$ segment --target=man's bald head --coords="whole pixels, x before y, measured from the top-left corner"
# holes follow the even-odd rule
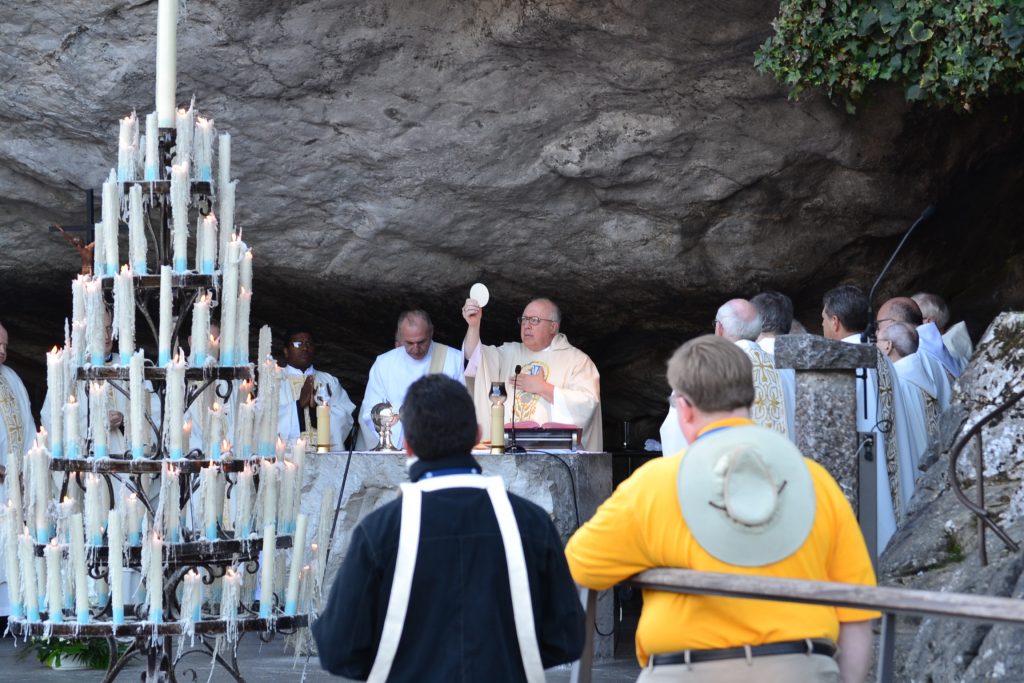
[[[922,292],[913,295],[912,299],[918,304],[922,315],[925,322],[934,322],[940,331],[944,332],[949,324],[950,314],[948,306],[943,298],[936,294]]]
[[[722,305],[718,310],[716,316],[716,334],[732,341],[744,340],[755,341],[761,332],[761,318],[756,307],[749,301],[742,299],[733,299]]]
[[[924,323],[920,308],[911,297],[898,297],[887,300],[880,308],[876,319],[879,332],[894,322],[902,322],[916,327]]]
[[[919,342],[919,336],[915,327],[907,323],[901,322],[893,322],[878,332],[877,337],[880,349],[894,361],[901,359],[914,353],[918,350]]]

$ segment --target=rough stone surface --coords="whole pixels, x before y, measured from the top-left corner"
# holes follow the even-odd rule
[[[856,407],[856,381],[852,370],[843,372],[835,371],[824,372],[801,370],[796,374],[796,392],[797,402],[800,407],[795,416],[796,444],[802,454],[820,463],[835,479],[856,511],[858,503],[858,459],[850,455],[857,452]]]
[[[782,335],[777,338],[774,356],[776,367],[800,370],[828,371],[833,370],[853,370],[866,367],[874,367],[876,360],[876,350],[872,345],[862,344],[851,344],[844,342],[826,339],[815,335],[803,334],[801,335]]]
[[[978,521],[954,496],[949,471],[950,446],[969,428],[1016,393],[1021,385],[1021,360],[1024,355],[1024,314],[1009,313],[999,316],[987,330],[970,365],[955,386],[955,403],[944,415],[942,443],[933,445],[909,507],[907,523],[897,531],[880,560],[880,582],[924,589],[1018,597],[1024,596],[1024,554],[1009,549],[990,530],[984,535],[988,566],[981,566]],[[1024,679],[1024,655],[1020,643],[1020,629],[948,620],[909,618],[900,621],[913,632],[898,642],[897,657],[900,667],[896,680],[942,683]],[[981,430],[985,508],[1016,543],[1024,542],[1024,522],[1019,511],[1024,473],[1020,460],[1020,435],[1024,429],[1024,406],[1018,404]],[[978,500],[976,456],[970,443],[957,460],[956,477],[970,501]]]
[[[277,333],[299,318],[320,326],[322,365],[335,370],[358,399],[372,358],[391,345],[394,315],[404,306],[421,305],[434,312],[439,338],[455,343],[463,336],[458,307],[473,281],[484,280],[493,292],[484,336],[491,341],[516,335],[512,320],[532,293],[549,292],[563,300],[569,338],[594,355],[656,335],[678,342],[707,328],[719,303],[769,286],[793,294],[801,319],[813,328],[823,290],[846,279],[868,286],[903,231],[928,203],[939,202],[935,219],[920,227],[878,295],[922,287],[943,292],[976,332],[1003,305],[1024,302],[1024,257],[1019,236],[1024,129],[1019,98],[989,102],[971,117],[910,106],[897,90],[878,90],[853,118],[813,94],[797,104],[786,100],[785,87],[754,71],[752,52],[769,35],[775,4],[746,0],[722,4],[673,1],[491,0],[402,2],[370,0],[191,0],[180,17],[178,102],[197,94],[198,109],[234,135],[234,174],[239,180],[237,221],[258,254],[254,307],[255,323],[272,322]],[[83,223],[82,189],[98,186],[116,160],[117,119],[135,108],[143,115],[153,107],[155,2],[151,0],[68,0],[0,4],[0,71],[3,75],[0,151],[0,299],[14,345],[10,362],[28,379],[37,405],[42,400],[43,352],[60,337],[77,257],[46,225]],[[664,412],[663,349],[659,345],[623,373],[602,364],[605,396],[641,396],[604,412],[609,425],[632,419],[653,434]]]
[[[563,541],[567,541],[577,527],[591,517],[599,504],[612,493],[612,472],[611,455],[560,453],[556,455],[504,455],[474,454],[486,475],[501,476],[510,492],[532,501],[549,513]],[[352,531],[365,516],[397,497],[400,483],[408,480],[405,453],[370,453],[356,452],[352,456],[347,478],[345,474],[346,452],[307,456],[300,511],[310,516],[310,538],[315,538],[321,503],[325,497],[334,502],[341,491],[341,504],[331,555],[328,562],[325,586],[331,586],[344,557]],[[606,591],[598,601],[598,629],[609,634],[612,629],[612,595]],[[596,655],[603,657],[612,656],[612,638],[596,637]]]

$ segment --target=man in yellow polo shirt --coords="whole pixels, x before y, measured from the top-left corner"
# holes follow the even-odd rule
[[[832,477],[816,463],[803,457],[787,439],[752,424],[748,411],[754,399],[751,362],[743,351],[724,339],[708,336],[691,340],[678,349],[668,364],[668,379],[684,436],[691,445],[682,455],[652,460],[624,481],[568,543],[565,554],[576,582],[599,591],[651,567],[674,567],[706,571],[875,585],[875,576],[853,511]],[[872,621],[878,612],[804,604],[644,591],[644,604],[636,635],[637,657],[644,668],[638,681],[738,681],[863,682],[871,661]]]

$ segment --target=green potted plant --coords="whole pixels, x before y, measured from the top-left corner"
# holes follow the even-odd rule
[[[56,638],[45,639],[36,637],[31,639],[19,655],[19,659],[27,658],[33,652],[41,663],[54,669],[68,670],[89,669],[103,670],[107,668],[110,656],[110,646],[105,638],[72,639]]]

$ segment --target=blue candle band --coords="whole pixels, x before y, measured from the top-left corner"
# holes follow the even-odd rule
[[[22,603],[11,603],[10,606],[10,616],[19,619],[24,617],[24,607]]]
[[[84,612],[79,612],[77,615],[77,624],[88,624],[90,620],[89,610],[85,610]]]
[[[162,607],[161,609],[151,610],[148,620],[155,623],[163,623],[163,612]]]
[[[213,274],[214,270],[214,261],[211,259],[207,259],[205,257],[201,264],[201,268],[200,272],[205,275],[209,275]]]
[[[158,356],[158,367],[164,367],[170,362],[171,358],[170,349],[160,349]]]
[[[79,448],[77,443],[69,443],[67,447],[67,457],[70,459],[75,459],[79,457]]]
[[[133,445],[131,448],[132,457],[137,460],[144,458],[144,445]]]
[[[212,181],[212,171],[211,166],[203,165],[198,167],[198,179],[201,181]]]
[[[31,622],[36,622],[40,621],[40,614],[39,610],[38,605],[27,605],[27,620]]]
[[[90,352],[90,361],[93,366],[100,367],[104,366],[104,354],[101,352]]]
[[[176,257],[174,260],[173,270],[176,272],[181,273],[187,272],[187,259],[184,257]]]
[[[268,457],[274,455],[274,449],[273,445],[269,442],[263,442],[261,441],[258,446],[258,450],[259,456],[264,457]]]
[[[128,536],[129,541],[129,545],[141,545],[141,531],[131,531]]]
[[[154,165],[146,165],[144,171],[144,179],[147,181],[153,181],[158,180],[157,167]]]
[[[41,544],[45,544],[49,543],[50,537],[49,528],[45,527],[43,528],[38,528],[36,531],[36,542]]]
[[[131,359],[131,354],[121,353],[119,351],[120,364],[123,366],[129,366]]]
[[[284,612],[285,616],[295,616],[297,609],[297,602],[294,600],[287,600],[286,603],[285,610]]]
[[[222,349],[220,356],[220,367],[230,367],[235,365],[234,360],[234,353],[232,349]]]
[[[183,456],[183,452],[181,448],[175,448],[170,450],[170,458],[173,460],[180,460]]]
[[[124,624],[125,620],[123,606],[118,608],[112,608],[112,620],[113,624],[118,625]]]
[[[59,443],[52,444],[51,453],[51,457],[57,459],[63,459],[63,444]]]
[[[108,449],[106,444],[94,444],[93,449],[93,453],[95,458],[104,458],[108,457]]]
[[[144,259],[140,261],[135,261],[131,264],[135,275],[148,275],[148,270],[147,263]]]

